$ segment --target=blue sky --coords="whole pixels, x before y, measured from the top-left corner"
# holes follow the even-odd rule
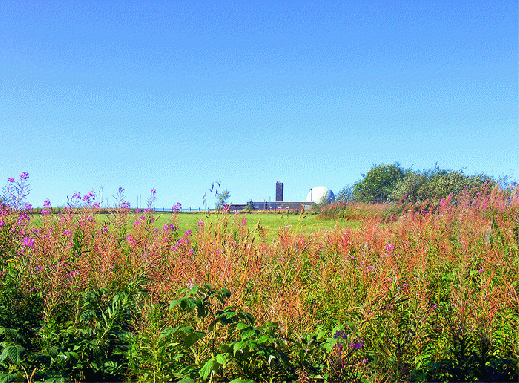
[[[144,205],[152,187],[157,190],[156,207],[171,207],[178,201],[185,207],[202,207],[202,196],[216,179],[231,192],[231,202],[275,200],[275,181],[283,181],[285,200],[303,201],[311,187],[326,186],[335,192],[357,181],[375,164],[397,163],[418,170],[438,167],[519,179],[518,76],[518,9],[516,1],[260,1],[77,1],[45,2],[20,0],[0,2],[0,185],[26,170],[30,176],[30,203],[39,207],[47,197],[57,207],[75,192],[103,191],[104,204],[113,204],[117,189],[122,186],[131,205]],[[209,205],[214,206],[214,198],[208,198]]]

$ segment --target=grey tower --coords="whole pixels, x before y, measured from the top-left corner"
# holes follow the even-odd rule
[[[276,182],[276,201],[278,201],[282,202],[283,200],[283,183],[279,182]]]

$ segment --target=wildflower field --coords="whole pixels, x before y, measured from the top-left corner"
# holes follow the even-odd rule
[[[355,203],[332,207],[343,212],[338,222],[323,210],[320,218],[328,228],[306,231],[304,213],[280,219],[280,226],[266,226],[252,215],[222,212],[183,226],[183,213],[159,216],[148,210],[136,215],[123,205],[103,215],[93,203],[54,212],[50,204],[35,217],[26,210],[4,207],[0,213],[0,381],[117,381],[246,382],[519,381],[519,189],[505,191],[497,187],[474,195],[466,192],[451,198],[414,204],[372,205]],[[348,226],[348,218],[356,222]]]

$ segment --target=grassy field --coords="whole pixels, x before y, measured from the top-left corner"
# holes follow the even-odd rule
[[[266,236],[266,240],[271,242],[277,238],[279,233],[287,228],[295,233],[308,234],[316,233],[321,230],[327,230],[338,229],[347,227],[352,228],[359,227],[361,220],[333,219],[323,217],[317,214],[305,214],[301,215],[295,214],[260,212],[249,213],[243,212],[236,215],[233,213],[228,214],[228,219],[235,221],[245,222],[247,227],[250,231],[252,237],[261,238]],[[221,213],[209,212],[177,213],[177,214],[166,212],[156,212],[153,214],[154,222],[151,223],[151,227],[159,229],[163,228],[167,224],[174,223],[177,228],[182,231],[192,230],[195,231],[201,222],[210,227],[215,225],[222,217]],[[127,225],[131,226],[143,213],[128,214]],[[96,220],[102,227],[102,223],[109,220],[109,214],[100,214],[96,216]],[[43,219],[39,214],[32,219],[31,224],[35,226],[42,226]]]
[[[281,231],[288,228],[295,233],[311,234],[323,230],[330,230],[334,228],[355,227],[359,227],[360,221],[336,220],[324,218],[318,215],[304,214],[302,216],[295,214],[269,213],[240,213],[237,215],[231,213],[227,216],[234,221],[246,222],[247,227],[253,236],[261,237],[258,228],[263,228],[265,234],[268,241],[276,239]],[[179,229],[184,231],[189,229],[195,230],[200,222],[204,222],[205,225],[214,226],[222,217],[217,213],[181,213],[176,220]],[[173,220],[172,214],[168,213],[156,213],[155,218],[154,227],[161,228],[165,224]]]
[[[317,215],[247,214],[135,214],[124,209],[106,215],[91,207],[30,217],[22,211],[0,211],[0,381],[106,381],[257,382],[518,381],[519,362],[519,190],[510,195],[497,188],[488,193],[403,206],[362,205],[334,206],[325,214],[355,217],[355,221],[326,219]]]

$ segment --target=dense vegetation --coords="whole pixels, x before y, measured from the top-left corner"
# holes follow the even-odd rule
[[[398,163],[390,165],[374,165],[361,179],[352,186],[346,186],[339,192],[337,198],[337,202],[350,202],[354,201],[367,203],[396,202],[400,201],[413,202],[424,201],[428,199],[440,199],[458,195],[461,191],[468,190],[472,191],[496,185],[496,181],[491,177],[483,174],[475,175],[467,175],[460,171],[447,170],[436,167],[430,170],[416,171],[409,169],[404,169]]]
[[[489,186],[474,193],[467,189],[455,196],[413,203],[387,204],[348,203],[341,208],[346,217],[362,221],[357,228],[338,227],[306,234],[297,227],[279,226],[274,240],[267,240],[267,228],[259,223],[249,227],[245,214],[218,213],[218,220],[200,220],[195,227],[178,228],[178,214],[160,228],[154,226],[156,215],[147,210],[135,217],[123,202],[108,215],[98,215],[99,208],[87,197],[77,206],[54,213],[49,202],[36,221],[23,208],[16,210],[4,206],[0,211],[0,379],[4,381],[212,381],[257,382],[488,381],[518,381],[519,375],[519,189]]]

